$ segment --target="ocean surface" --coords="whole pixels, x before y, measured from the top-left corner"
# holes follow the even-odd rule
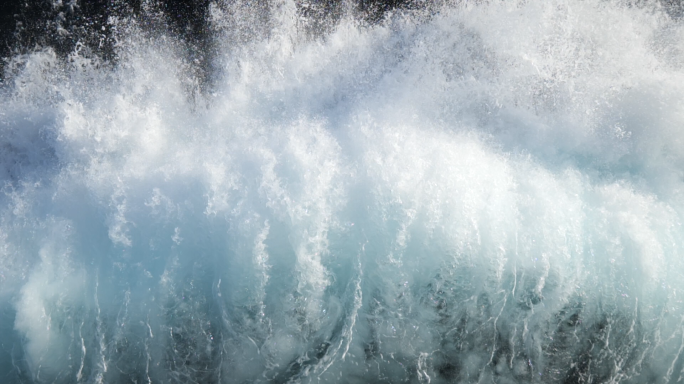
[[[348,6],[324,23],[306,9],[317,4],[279,0],[267,2],[212,2],[207,11],[208,52],[201,71],[181,39],[162,28],[146,26],[147,17],[110,16],[116,60],[106,61],[79,45],[67,57],[41,47],[9,59],[0,91],[0,383],[677,383],[684,375],[684,21],[655,2],[602,0],[458,1],[388,11],[380,21],[368,22]]]

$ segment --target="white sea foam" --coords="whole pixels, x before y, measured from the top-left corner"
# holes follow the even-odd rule
[[[372,27],[345,15],[331,31],[315,36],[303,30],[294,2],[273,2],[267,15],[247,4],[213,4],[209,13],[216,45],[211,82],[202,92],[178,41],[161,33],[144,33],[129,20],[113,20],[119,31],[118,62],[113,68],[75,53],[66,61],[45,50],[14,58],[0,100],[0,340],[0,367],[10,382],[225,382],[525,382],[675,382],[684,377],[684,277],[682,217],[684,212],[684,25],[654,5],[635,6],[615,1],[468,2],[409,13],[398,12]]]

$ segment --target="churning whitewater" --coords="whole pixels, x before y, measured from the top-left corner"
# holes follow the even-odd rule
[[[211,4],[207,17],[213,40],[209,80],[199,82],[178,38],[142,27],[139,17],[110,18],[116,37],[117,63],[107,64],[78,48],[65,59],[46,48],[11,58],[0,100],[0,382],[15,383],[673,383],[684,380],[684,22],[653,3],[593,0],[463,2],[388,13],[380,23],[365,23],[348,10],[326,28],[314,28],[292,0],[274,0],[266,7],[235,1]]]

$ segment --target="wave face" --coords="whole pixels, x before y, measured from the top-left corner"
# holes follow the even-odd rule
[[[308,5],[277,0],[271,3],[211,3],[207,16],[213,43],[210,85],[201,85],[179,39],[143,28],[144,19],[112,18],[118,62],[111,66],[76,50],[64,60],[48,49],[12,58],[0,95],[0,371],[9,383],[476,383],[666,383],[684,380],[684,24],[654,4],[585,0],[458,3],[389,14],[378,24],[368,25],[346,11],[323,32],[299,10]]]

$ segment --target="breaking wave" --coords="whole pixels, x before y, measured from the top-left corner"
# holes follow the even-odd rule
[[[117,63],[107,64],[77,49],[65,59],[46,49],[12,58],[0,94],[0,369],[10,383],[314,383],[319,382],[374,383],[666,383],[684,380],[684,24],[657,5],[593,0],[463,2],[390,13],[379,23],[367,24],[347,10],[322,32],[300,11],[307,4],[275,0],[266,7],[237,2],[213,3],[207,15],[213,42],[208,85],[199,81],[180,40],[162,31],[150,32],[135,18],[115,17]]]

